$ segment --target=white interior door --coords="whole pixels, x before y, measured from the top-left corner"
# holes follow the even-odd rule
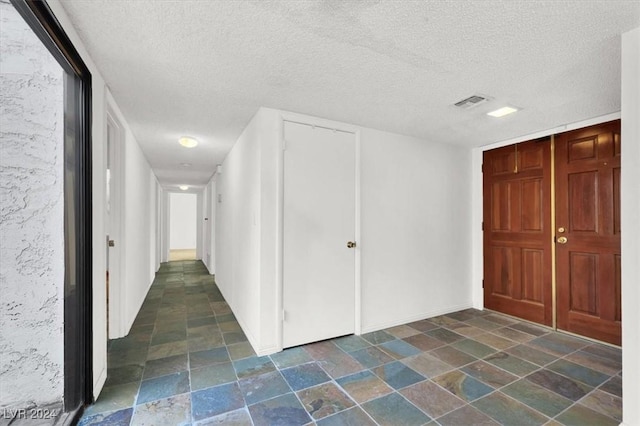
[[[284,319],[283,326],[283,348],[354,333],[355,327],[355,249],[347,247],[348,242],[353,242],[355,235],[355,134],[290,122],[285,122],[284,129],[285,148],[284,157],[283,290]]]

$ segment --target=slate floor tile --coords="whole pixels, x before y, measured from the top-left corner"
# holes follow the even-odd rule
[[[310,363],[304,364],[281,370],[282,374],[291,388],[296,391],[323,383],[332,380],[316,362],[312,362]]]
[[[298,365],[307,363],[313,361],[313,359],[307,351],[300,347],[290,348],[280,352],[270,355],[270,357],[275,365],[280,369],[291,367]]]
[[[293,393],[289,393],[266,401],[249,406],[249,411],[254,424],[256,426],[289,425],[293,426],[300,425],[304,425],[312,421],[307,412]]]
[[[499,426],[499,423],[495,421],[479,410],[470,405],[466,405],[437,419],[438,423],[443,426],[460,426],[464,425],[485,426]]]
[[[329,382],[315,387],[305,389],[297,392],[298,397],[309,414],[316,420],[339,412],[356,405],[342,390],[333,383]]]
[[[440,348],[433,350],[429,352],[430,355],[439,359],[455,367],[460,367],[464,365],[468,364],[477,360],[477,358],[456,349],[450,346],[445,346]]]
[[[379,425],[401,425],[405,426],[422,425],[431,420],[429,417],[400,395],[396,393],[393,393],[368,402],[361,406]]]
[[[77,425],[81,426],[100,425],[109,426],[129,425],[133,415],[133,408],[129,407],[121,410],[103,413],[99,413],[90,415],[85,415]]]
[[[568,378],[546,369],[543,369],[526,376],[526,379],[571,400],[577,401],[593,389],[586,385]]]
[[[465,401],[446,391],[441,387],[430,381],[423,381],[402,389],[400,392],[405,398],[433,418],[436,418],[465,405]]]
[[[466,401],[472,401],[482,397],[490,393],[495,389],[469,376],[458,370],[453,371],[448,373],[446,373],[431,380],[458,397]]]
[[[371,346],[369,342],[358,336],[353,335],[351,336],[347,336],[339,338],[334,340],[334,344],[346,352],[350,352],[361,349]]]
[[[426,335],[440,340],[445,343],[449,344],[464,339],[464,337],[456,333],[444,328],[440,328],[438,329],[430,330],[425,333]]]
[[[225,363],[231,361],[226,347],[216,348],[207,350],[192,352],[189,353],[189,361],[191,369],[204,367],[206,366],[220,364]]]
[[[422,351],[428,351],[445,345],[445,343],[439,340],[424,334],[418,334],[403,339],[404,341],[421,350]]]
[[[501,389],[501,392],[533,408],[550,417],[553,417],[572,405],[572,401],[546,389],[527,380],[520,380]]]
[[[548,418],[525,405],[506,396],[500,392],[496,392],[472,403],[472,405],[492,418],[502,424],[509,425],[529,426],[542,425],[548,421]]]
[[[353,407],[353,408],[343,411],[328,417],[326,417],[317,421],[317,426],[376,426],[376,424],[360,407]]]
[[[336,381],[347,393],[355,402],[362,403],[374,399],[392,392],[394,391],[384,382],[370,371],[366,370],[358,373],[337,379]]]
[[[512,355],[511,355],[506,352],[498,352],[483,359],[485,361],[518,376],[522,377],[540,368],[536,365]]]
[[[400,389],[423,380],[426,378],[405,365],[397,361],[374,368],[372,371],[389,385],[395,389]]]
[[[348,353],[362,365],[367,368],[371,368],[390,362],[394,360],[391,356],[376,347],[369,347],[362,349]]]
[[[147,361],[144,367],[144,371],[143,380],[144,380],[169,374],[177,373],[188,369],[188,354],[184,354]]]
[[[427,353],[422,353],[402,360],[402,363],[406,365],[423,376],[430,378],[451,370],[452,366],[434,357]]]
[[[190,391],[189,384],[189,372],[181,372],[142,381],[136,403],[137,405],[149,402],[150,401],[161,399],[180,394],[185,393]]]
[[[615,426],[619,425],[619,421],[604,415],[579,404],[575,404],[563,413],[556,417],[556,420],[564,425],[571,426]]]
[[[377,331],[364,334],[361,337],[370,343],[376,345],[390,341],[395,339],[395,337],[383,331]]]
[[[421,353],[419,349],[402,340],[395,340],[386,342],[379,345],[378,348],[387,354],[396,359],[401,359]]]
[[[247,377],[239,381],[239,385],[247,405],[250,405],[268,399],[291,392],[290,388],[277,370],[260,375]]]
[[[518,377],[492,365],[483,361],[477,361],[462,368],[461,370],[467,374],[497,389],[508,384],[518,380]]]
[[[467,425],[524,424],[547,420],[546,426],[569,424],[616,424],[621,419],[621,350],[560,333],[490,311],[467,309],[358,336],[353,335],[289,349],[266,357],[257,357],[216,284],[200,261],[163,262],[128,336],[108,342],[108,371],[106,385],[96,403],[86,409],[80,424],[121,425],[252,425],[270,424],[367,425],[386,424]],[[297,396],[303,396],[306,409]]]
[[[475,340],[467,339],[466,339],[455,342],[451,346],[461,351],[469,354],[477,358],[483,358],[487,356],[496,352],[496,349],[483,344]]]
[[[191,424],[191,400],[189,394],[183,394],[167,398],[153,401],[137,406],[133,415],[132,424],[138,426],[158,426],[165,425],[186,426]]]
[[[192,417],[194,421],[200,420],[227,412],[239,409],[245,405],[242,394],[237,382],[226,384],[193,392],[191,393],[192,407]]]
[[[237,410],[228,412],[194,423],[194,426],[253,426],[253,424],[247,408],[243,408]]]
[[[590,386],[595,387],[603,383],[610,378],[610,376],[563,359],[561,359],[553,363],[549,364],[546,368],[568,377],[586,384]]]
[[[233,363],[237,375],[239,379],[262,374],[272,371],[276,369],[268,356],[259,357],[255,356],[235,361]]]
[[[622,402],[621,398],[599,390],[595,390],[579,401],[579,404],[583,405],[600,413],[604,414],[617,420],[622,422]]]
[[[211,387],[238,380],[231,362],[226,362],[220,364],[208,365],[200,368],[190,369],[190,376],[191,390],[193,391]]]

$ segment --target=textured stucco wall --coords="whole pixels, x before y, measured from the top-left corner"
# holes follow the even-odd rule
[[[0,407],[24,407],[61,402],[63,397],[63,298],[64,268],[63,199],[63,71],[11,5],[4,0],[0,0]]]

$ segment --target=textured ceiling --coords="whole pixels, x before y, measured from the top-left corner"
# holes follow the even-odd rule
[[[348,1],[336,0],[314,1],[165,1],[61,0],[64,7],[104,77],[161,183],[204,185],[260,105],[283,109],[423,138],[427,141],[479,146],[618,111],[620,107],[620,34],[640,25],[640,1]],[[470,110],[455,109],[452,104],[475,93],[490,95],[494,100]],[[523,110],[500,120],[484,114],[506,104],[518,106]],[[180,135],[193,135],[202,142],[190,151],[176,144]],[[192,163],[188,169],[179,163]]]

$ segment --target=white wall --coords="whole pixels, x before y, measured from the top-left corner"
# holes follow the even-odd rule
[[[104,80],[71,23],[59,0],[47,0],[50,7],[92,74],[92,165],[93,169],[92,198],[93,220],[92,226],[93,250],[93,376],[94,397],[98,396],[106,379],[107,354],[106,295],[105,193],[106,145],[107,132],[106,123],[107,100],[125,129],[122,164],[124,178],[127,182],[123,195],[122,230],[123,236],[121,244],[126,262],[122,265],[123,289],[123,302],[122,335],[127,333],[134,319],[151,283],[149,263],[151,259],[149,246],[153,241],[148,222],[153,201],[149,192],[150,180],[155,178],[146,159],[142,153],[124,118],[106,87]]]
[[[217,178],[217,191],[221,200],[216,209],[216,255],[215,260],[216,282],[233,311],[254,348],[261,349],[259,322],[260,318],[260,294],[264,287],[260,282],[260,223],[260,150],[259,139],[264,130],[259,127],[260,111],[251,121],[225,159],[222,173]]]
[[[190,193],[170,193],[170,212],[169,216],[170,226],[170,249],[196,249],[197,245],[197,195]]]
[[[623,360],[623,423],[630,426],[640,424],[640,361],[640,314],[638,308],[640,304],[640,211],[640,41],[640,27],[632,31],[624,34],[622,38],[622,130],[621,137],[623,149],[621,172],[622,176],[621,190],[622,230],[622,336]]]
[[[282,177],[281,117],[358,132],[361,138],[361,242],[361,331],[366,332],[471,306],[470,267],[470,155],[465,149],[302,115],[262,108],[251,121],[225,161],[217,181],[217,191],[222,197],[216,216],[216,280],[257,352],[263,354],[281,349],[280,319],[281,271],[281,194]]]
[[[64,143],[64,99],[63,70],[11,4],[0,3],[0,298],[0,407],[17,409],[62,402],[64,387],[64,201],[63,197]]]
[[[470,307],[472,303],[470,280],[470,188],[470,150],[369,129],[363,129],[361,148],[362,223],[361,234],[362,280],[362,331],[367,332]]]

